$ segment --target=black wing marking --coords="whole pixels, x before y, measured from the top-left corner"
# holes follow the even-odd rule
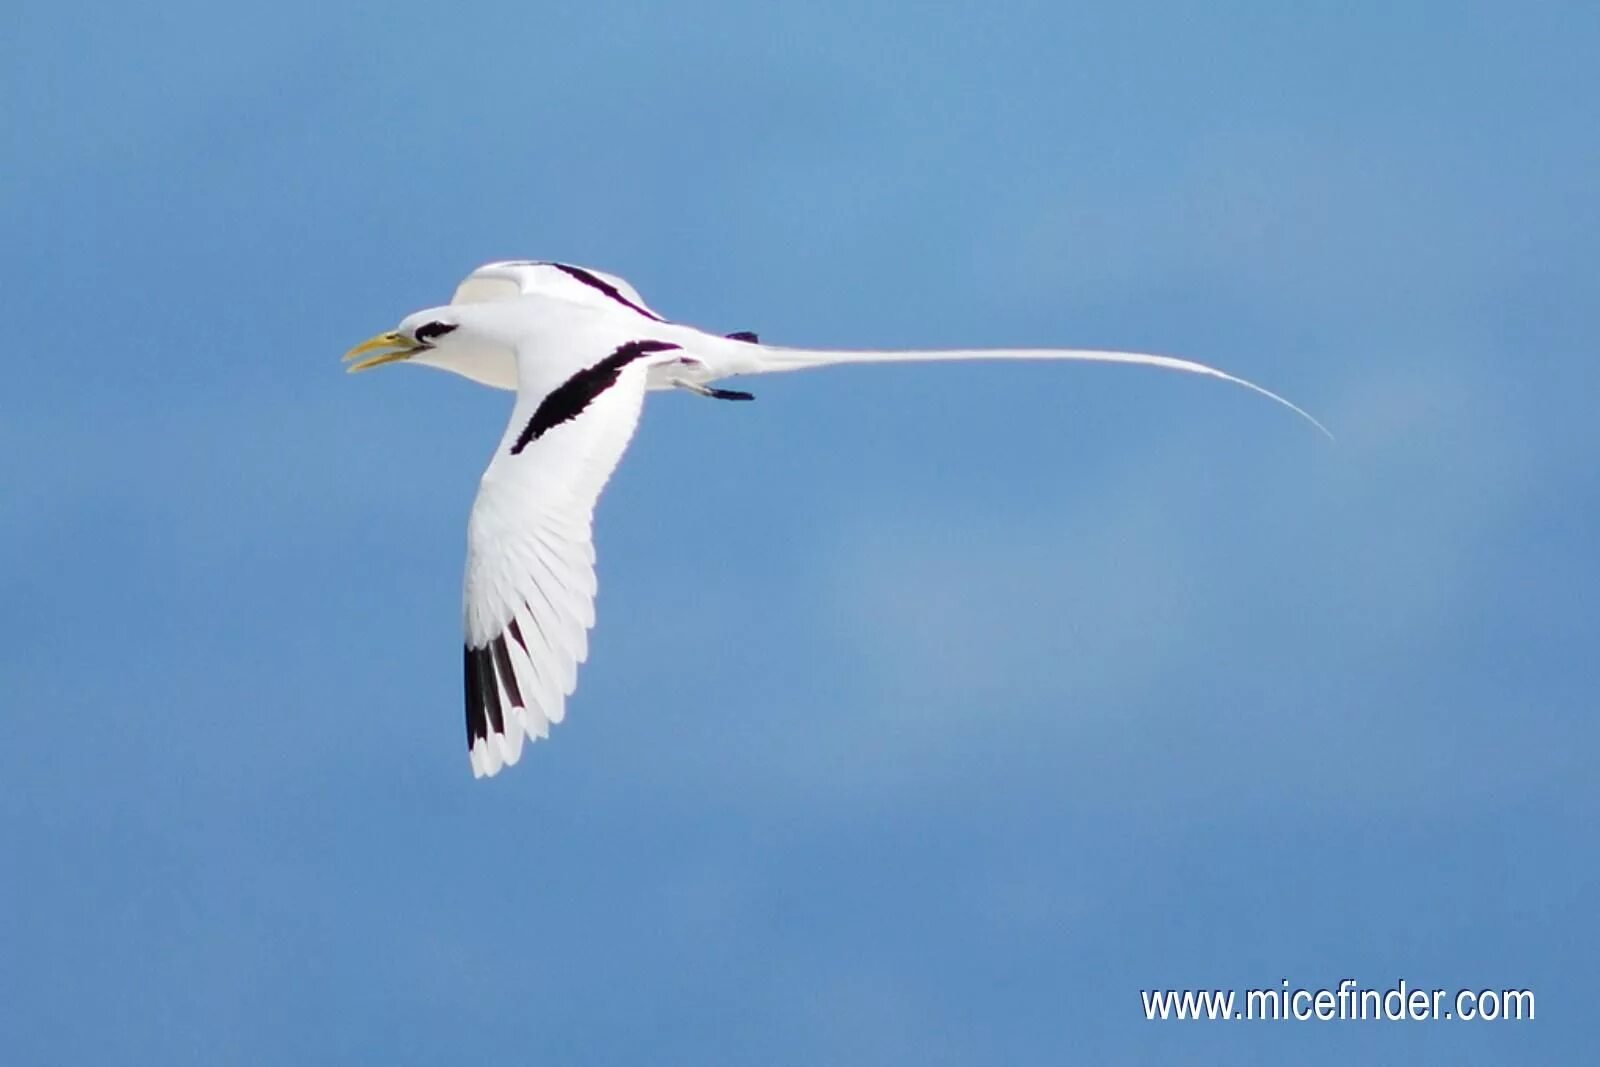
[[[465,647],[464,652],[464,675],[467,740],[469,752],[478,740],[487,740],[491,735],[505,735],[504,709],[496,681],[504,688],[510,704],[517,708],[526,707],[515,676],[504,632],[482,648]],[[521,636],[513,619],[513,635],[521,643]]]
[[[756,332],[750,331],[736,331],[725,335],[727,339],[741,341],[751,343],[759,343],[759,338]]]
[[[469,752],[476,742],[487,737],[487,724],[479,689],[480,677],[477,671],[473,650],[469,647],[464,646],[463,672],[465,687],[465,701],[467,740]]]
[[[489,646],[498,676],[510,702],[516,708],[524,708],[525,704],[515,675],[504,633],[493,639]]]
[[[657,340],[639,340],[623,344],[611,354],[592,366],[579,371],[543,398],[510,450],[511,455],[516,455],[550,429],[581,414],[593,400],[615,384],[623,367],[634,360],[651,353],[681,349],[679,345]]]
[[[492,655],[488,647],[474,649],[467,646],[464,651],[464,671],[466,718],[469,751],[479,739],[487,739],[491,734],[504,734],[505,729],[498,691],[495,682]]]
[[[514,616],[508,625],[507,630],[517,642],[522,649],[524,653],[528,653],[528,649],[517,620]]]
[[[551,265],[583,284],[601,293],[616,302],[654,321],[661,322],[666,321],[662,317],[635,303],[620,292],[616,287],[581,267],[560,263],[551,263]]]

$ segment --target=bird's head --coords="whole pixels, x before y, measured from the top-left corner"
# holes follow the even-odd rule
[[[344,357],[351,373],[402,361],[448,370],[487,385],[505,389],[516,389],[516,370],[513,350],[491,316],[485,315],[481,306],[451,306],[423,310],[407,316],[396,329],[375,336],[351,349]]]

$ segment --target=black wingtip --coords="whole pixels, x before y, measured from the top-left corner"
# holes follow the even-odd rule
[[[755,399],[754,395],[748,392],[711,387],[707,391],[707,396],[718,399],[740,401],[751,401]]]
[[[476,742],[488,737],[488,722],[482,694],[482,677],[472,648],[464,647],[465,712],[466,716],[467,746],[470,752]]]
[[[736,331],[725,335],[727,339],[751,343],[759,343],[759,337],[754,331]]]
[[[464,657],[465,705],[468,750],[478,741],[487,739],[490,734],[503,734],[505,730],[503,711],[496,682],[495,654],[491,647],[477,648],[466,647]]]
[[[525,705],[511,660],[505,634],[501,633],[489,646],[496,674],[512,706],[523,709]]]

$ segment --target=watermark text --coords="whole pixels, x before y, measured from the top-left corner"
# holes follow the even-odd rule
[[[1335,989],[1294,987],[1286,978],[1277,988],[1252,989],[1140,990],[1141,1004],[1146,1020],[1445,1021],[1531,1021],[1535,1019],[1535,996],[1533,990],[1508,988],[1454,989],[1411,987],[1403,978],[1391,986],[1367,988],[1352,978],[1344,978]]]

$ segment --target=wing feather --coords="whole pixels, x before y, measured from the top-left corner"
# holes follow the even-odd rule
[[[541,735],[530,732],[530,736],[548,736],[548,723],[561,721],[564,716],[562,697],[557,686],[541,672],[533,655],[524,647],[513,645],[511,651],[513,666],[518,672],[528,702],[526,710],[530,723],[544,730]]]
[[[468,552],[464,590],[468,749],[474,775],[486,777],[519,760],[525,740],[548,737],[550,725],[565,719],[565,700],[576,688],[578,667],[586,660],[596,589],[591,519],[598,497],[634,434],[647,386],[647,358],[628,365],[578,415],[554,425],[513,454],[511,447],[542,398],[521,395],[504,439],[484,474],[468,525]]]
[[[629,308],[646,318],[661,321],[662,317],[650,308],[632,285],[618,276],[591,268],[545,261],[499,261],[486,264],[476,269],[459,284],[452,298],[452,305],[494,302],[536,294],[549,295],[576,302],[616,309]]]

